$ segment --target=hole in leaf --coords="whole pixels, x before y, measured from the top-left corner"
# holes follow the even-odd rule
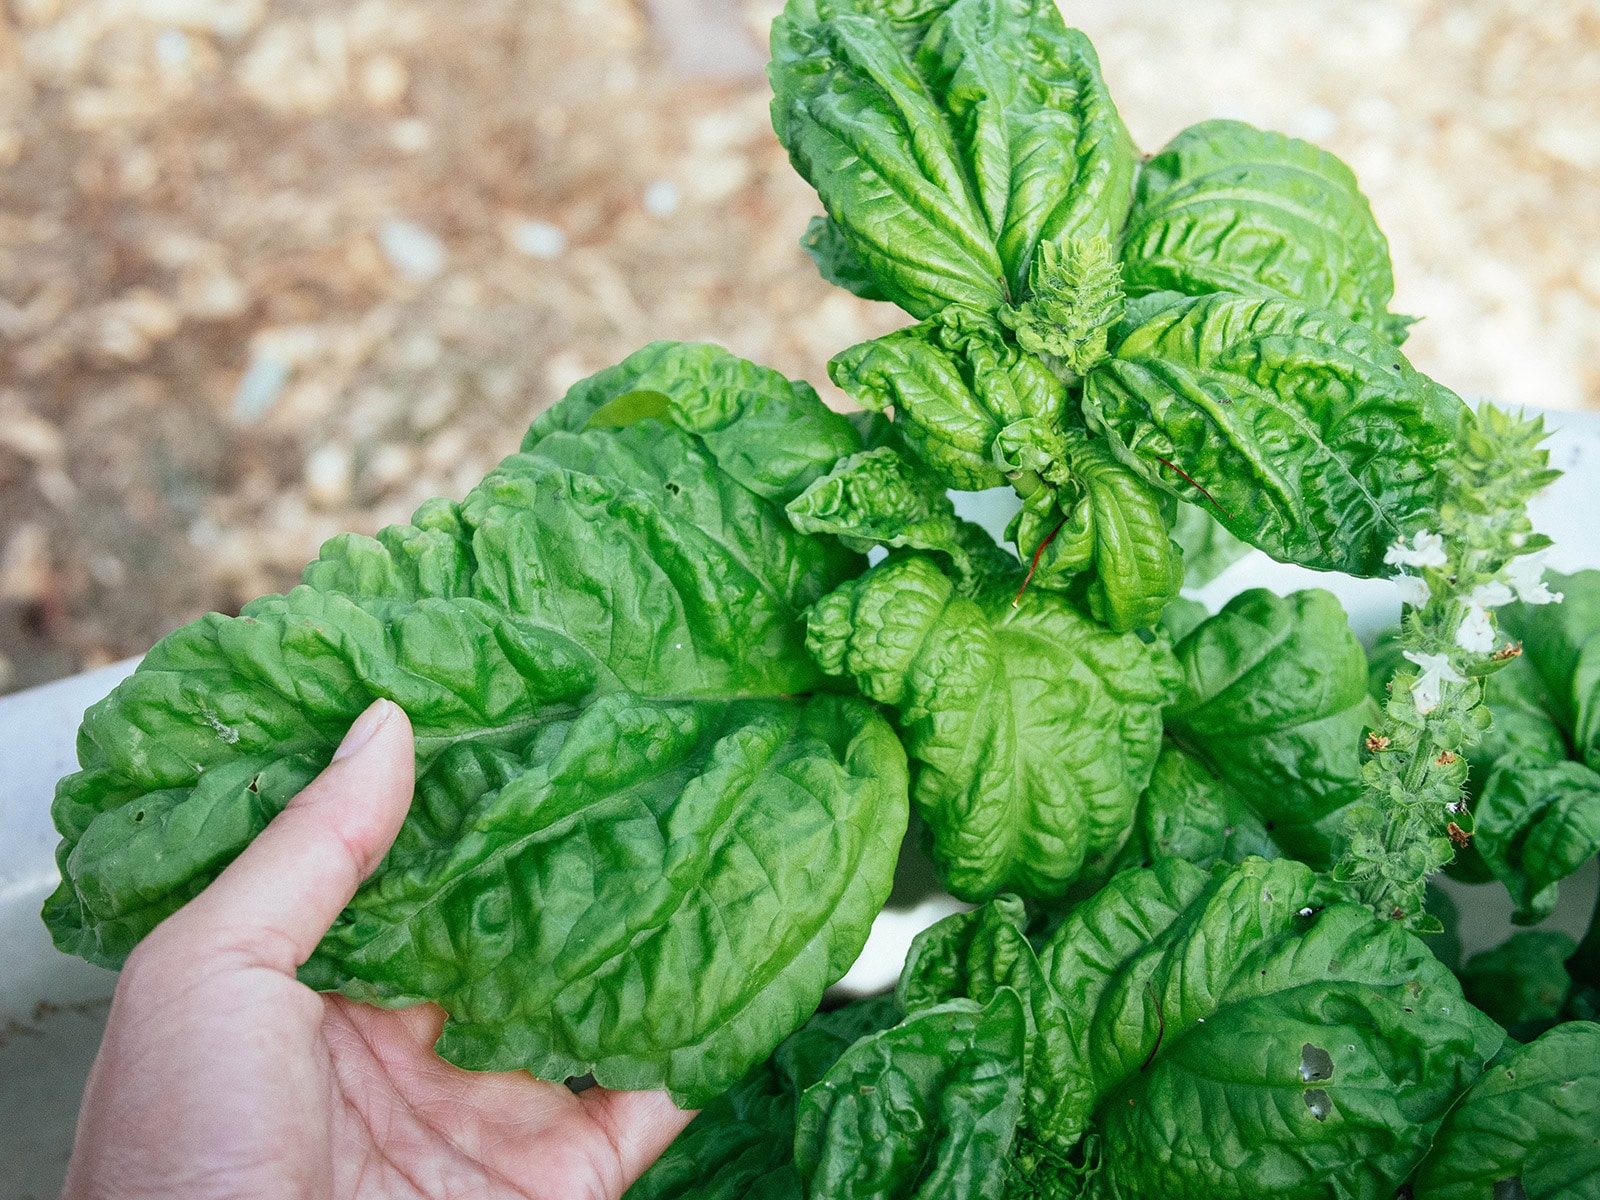
[[[252,793],[259,794],[259,776],[257,776],[252,778],[247,790]]]
[[[1320,1122],[1325,1121],[1332,1110],[1331,1099],[1326,1091],[1319,1089],[1309,1089],[1304,1094],[1304,1100],[1307,1107],[1315,1119]]]
[[[1317,1082],[1329,1080],[1333,1077],[1334,1070],[1331,1055],[1325,1050],[1310,1043],[1304,1043],[1300,1068],[1301,1079],[1305,1082]]]
[[[134,813],[132,818],[135,823],[141,823],[146,815],[144,810],[139,810]]]

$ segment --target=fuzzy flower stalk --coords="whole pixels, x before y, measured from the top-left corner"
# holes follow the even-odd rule
[[[1484,699],[1486,678],[1521,653],[1520,646],[1498,638],[1493,609],[1516,600],[1534,604],[1560,601],[1543,583],[1540,555],[1550,540],[1533,533],[1527,514],[1527,501],[1560,474],[1547,466],[1542,418],[1530,420],[1487,406],[1463,417],[1454,457],[1439,467],[1438,525],[1397,541],[1388,553],[1405,606],[1400,645],[1410,668],[1394,676],[1381,727],[1368,733],[1363,798],[1351,809],[1344,831],[1344,848],[1333,874],[1379,916],[1402,921],[1417,932],[1439,931],[1441,924],[1423,911],[1424,884],[1470,840],[1473,820],[1462,797],[1467,775],[1466,752],[1492,724]]]

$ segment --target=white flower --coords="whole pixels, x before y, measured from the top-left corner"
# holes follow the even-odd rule
[[[1431,595],[1431,589],[1425,580],[1418,576],[1402,574],[1393,577],[1403,603],[1412,608],[1420,609],[1426,605]]]
[[[1511,603],[1514,598],[1512,590],[1505,584],[1497,580],[1475,587],[1468,598],[1468,603],[1479,608],[1488,609],[1502,606]]]
[[[1428,714],[1442,702],[1445,683],[1462,683],[1467,681],[1452,667],[1448,654],[1426,654],[1404,651],[1404,657],[1421,668],[1422,672],[1412,689],[1412,695],[1419,714]]]
[[[1445,567],[1447,561],[1442,534],[1419,532],[1413,536],[1411,548],[1407,549],[1403,537],[1386,551],[1385,562],[1391,565],[1418,567]]]
[[[1495,632],[1488,610],[1480,605],[1470,603],[1467,615],[1458,628],[1455,639],[1457,645],[1466,650],[1476,653],[1487,653],[1493,650],[1495,645]]]
[[[1544,567],[1541,554],[1536,553],[1515,558],[1503,568],[1501,574],[1510,588],[1514,590],[1519,599],[1528,604],[1559,603],[1563,598],[1562,593],[1551,593],[1543,580]]]

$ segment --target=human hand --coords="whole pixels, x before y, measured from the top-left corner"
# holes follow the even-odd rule
[[[578,1094],[520,1072],[481,1074],[454,1068],[432,1052],[446,1015],[434,1004],[386,1011],[311,991],[294,974],[398,834],[413,792],[413,744],[409,720],[398,706],[380,699],[355,722],[331,763],[205,891],[155,929],[130,955],[116,989],[104,1038],[86,1088],[63,1200],[381,1197],[463,1197],[586,1200],[617,1197],[690,1119],[662,1093],[615,1092],[596,1087]]]

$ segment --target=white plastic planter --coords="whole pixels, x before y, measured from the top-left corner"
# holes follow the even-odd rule
[[[75,768],[74,739],[83,711],[135,667],[132,660],[0,700],[0,1114],[0,1200],[46,1200],[58,1194],[71,1144],[78,1099],[99,1039],[115,975],[55,951],[38,917],[41,904],[58,883],[49,805],[56,779]],[[1534,524],[1557,541],[1549,565],[1562,572],[1600,566],[1600,414],[1550,414],[1552,464],[1567,474],[1534,504]],[[1398,619],[1399,603],[1391,583],[1324,575],[1277,563],[1254,551],[1195,594],[1213,610],[1247,587],[1266,586],[1282,594],[1308,586],[1326,587],[1339,596],[1363,640]],[[911,940],[920,929],[961,906],[925,881],[902,880],[890,907],[880,916],[861,959],[837,988],[844,993],[869,994],[892,985]],[[1509,934],[1510,898],[1499,886],[1467,887],[1445,882],[1461,906],[1463,948],[1469,954],[1496,944]],[[1561,905],[1546,926],[1580,936],[1594,901],[1598,874],[1594,863],[1562,886]],[[1016,501],[1004,490],[960,496],[957,508],[1000,537]]]

